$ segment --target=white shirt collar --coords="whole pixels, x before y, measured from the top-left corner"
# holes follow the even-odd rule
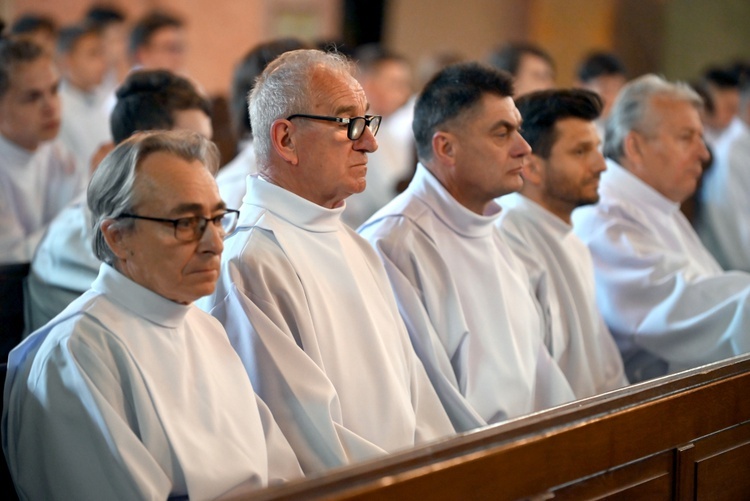
[[[455,232],[465,237],[474,238],[484,237],[492,233],[494,223],[500,215],[501,209],[499,205],[492,200],[488,206],[486,215],[479,215],[468,209],[461,204],[448,192],[431,172],[420,163],[417,167],[415,175],[408,189],[415,197],[424,201],[434,212],[436,216]]]
[[[502,206],[508,209],[514,209],[528,213],[530,219],[538,219],[562,238],[572,232],[573,227],[562,219],[534,201],[526,197],[519,193],[512,193],[500,198]]]
[[[602,173],[600,190],[603,196],[610,195],[619,198],[619,194],[624,194],[626,199],[635,201],[639,204],[649,205],[661,212],[667,214],[672,214],[680,210],[680,203],[672,201],[660,193],[612,159],[607,159],[607,170]]]
[[[97,278],[92,284],[91,288],[131,311],[136,315],[156,324],[169,328],[176,328],[180,326],[192,305],[183,305],[170,300],[136,283],[119,272],[111,266],[103,263]]]
[[[1,134],[0,135],[0,150],[2,153],[2,162],[11,165],[26,165],[34,155],[38,149],[33,151],[23,148]]]
[[[318,232],[331,232],[338,231],[341,227],[341,215],[345,208],[345,204],[337,208],[329,209],[309,201],[283,188],[254,175],[247,177],[247,193],[243,199],[243,203],[260,207],[272,212],[279,217],[307,231]]]

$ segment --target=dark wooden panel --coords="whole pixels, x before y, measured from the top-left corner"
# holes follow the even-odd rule
[[[614,499],[630,500],[637,499],[658,499],[671,500],[673,496],[674,474],[674,454],[670,452],[665,452],[660,454],[593,476],[553,490],[555,501],[561,501],[570,500],[574,501],[585,500]],[[578,460],[586,461],[585,457]]]
[[[750,444],[745,444],[739,447],[723,452],[704,460],[698,461],[696,477],[697,497],[698,501],[735,501],[745,499],[750,499]]]
[[[750,422],[718,433],[696,442],[695,480],[697,500],[716,501],[730,501],[750,499]]]

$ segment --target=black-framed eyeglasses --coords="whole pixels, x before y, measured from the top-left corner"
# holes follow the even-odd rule
[[[365,127],[369,128],[374,137],[377,133],[383,116],[375,115],[370,115],[354,117],[338,117],[303,114],[294,114],[287,117],[287,121],[296,118],[300,118],[330,121],[348,125],[347,132],[348,139],[354,141],[359,139],[364,132]]]
[[[173,219],[151,217],[126,213],[119,215],[114,219],[128,218],[159,222],[172,224],[174,228],[174,235],[177,240],[184,242],[193,242],[201,239],[209,222],[215,226],[220,227],[225,235],[230,234],[236,227],[240,210],[228,209],[223,213],[211,218],[207,218],[200,216],[196,216]]]

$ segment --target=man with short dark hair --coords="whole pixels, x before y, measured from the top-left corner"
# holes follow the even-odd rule
[[[2,420],[2,444],[20,499],[166,499],[173,496],[210,500],[232,493],[264,487],[271,482],[302,476],[297,460],[264,404],[256,398],[251,384],[222,327],[215,320],[190,303],[214,290],[225,235],[234,229],[237,211],[226,210],[212,176],[218,165],[218,150],[209,140],[196,133],[184,131],[139,133],[122,143],[105,158],[90,182],[87,198],[94,226],[93,250],[103,263],[92,287],[61,314],[14,349],[10,354]]]
[[[694,192],[708,154],[702,135],[700,112],[703,101],[687,84],[669,82],[655,75],[645,75],[628,83],[617,98],[607,125],[604,154],[608,159],[607,171],[601,176],[599,204],[581,207],[573,213],[574,231],[588,246],[594,259],[597,301],[600,310],[620,348],[629,381],[636,382],[723,359],[750,351],[750,274],[724,271],[703,245],[690,224],[680,211],[680,204]]]
[[[54,54],[58,28],[57,24],[53,18],[44,14],[32,13],[27,13],[14,20],[9,30],[11,38],[18,41],[23,40],[29,41],[39,46],[50,56]]]
[[[225,240],[226,250],[217,290],[200,304],[222,322],[258,393],[265,400],[298,456],[304,472],[317,472],[382,455],[453,434],[453,428],[411,345],[381,262],[368,244],[340,220],[347,197],[366,188],[367,154],[375,150],[380,117],[368,115],[366,96],[352,74],[352,64],[341,56],[316,50],[298,50],[284,53],[266,67],[250,95],[250,112],[259,176],[248,176],[238,229]]]
[[[359,233],[371,243],[384,263],[414,346],[456,427],[462,431],[539,410],[574,399],[572,390],[546,348],[542,318],[522,263],[514,255],[494,224],[501,212],[494,199],[522,188],[522,167],[531,150],[520,134],[521,117],[512,99],[513,86],[508,74],[474,63],[451,66],[441,71],[425,87],[416,102],[413,127],[420,163],[409,187],[362,226]]]
[[[57,42],[57,62],[61,72],[62,79],[59,91],[62,107],[62,118],[60,138],[76,156],[78,168],[88,177],[92,167],[92,158],[101,145],[110,141],[108,95],[99,89],[107,70],[102,34],[98,26],[90,24],[80,24],[65,27],[60,30]]]
[[[113,5],[105,4],[94,4],[87,11],[85,15],[85,21],[98,27],[101,32],[104,41],[105,57],[107,64],[107,72],[102,86],[104,92],[113,91],[125,78],[131,67],[128,58],[126,23],[126,17],[123,11]]]
[[[750,231],[748,224],[750,209],[747,203],[750,186],[750,73],[740,85],[739,113],[715,144],[713,164],[704,177],[700,196],[701,202],[698,225],[698,232],[704,243],[724,269],[750,272]]]
[[[34,256],[28,282],[27,317],[32,331],[45,324],[88,288],[96,277],[101,263],[91,250],[91,233],[90,216],[84,200],[80,199],[62,211],[50,225]],[[192,130],[210,139],[212,133],[209,103],[196,90],[188,80],[164,70],[132,72],[117,93],[118,101],[110,118],[111,131],[115,142],[120,143],[137,131],[164,129]]]
[[[705,128],[704,136],[708,145],[713,148],[723,136],[737,120],[740,99],[739,94],[741,75],[741,67],[724,67],[714,66],[706,69],[703,73],[698,84],[707,95],[710,100],[710,105],[705,108],[703,116]]]
[[[136,22],[131,31],[129,43],[129,52],[133,63],[137,68],[148,69],[159,69],[168,70],[178,74],[183,72],[185,63],[186,45],[183,21],[175,16],[162,12],[150,12]]]
[[[603,104],[601,114],[596,123],[600,136],[604,138],[604,124],[610,113],[612,105],[620,90],[627,81],[627,72],[625,66],[615,53],[599,51],[588,54],[580,63],[577,70],[578,86],[596,93],[600,96]]]
[[[532,147],[532,154],[524,166],[524,185],[518,193],[510,194],[500,199],[504,210],[497,224],[528,271],[537,298],[542,306],[552,355],[564,373],[577,398],[589,397],[627,384],[620,354],[606,325],[596,307],[593,264],[589,251],[573,232],[570,215],[576,207],[597,203],[599,175],[605,170],[605,161],[599,150],[600,141],[595,124],[603,106],[597,94],[584,90],[549,90],[528,94],[515,101],[523,119],[523,136]]]

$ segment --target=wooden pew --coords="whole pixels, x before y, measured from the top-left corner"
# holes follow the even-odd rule
[[[683,373],[654,380],[483,429],[448,440],[335,471],[326,475],[267,489],[245,499],[260,500],[305,499],[358,500],[405,499],[409,500],[598,499],[733,500],[750,499],[750,356],[742,356]]]

